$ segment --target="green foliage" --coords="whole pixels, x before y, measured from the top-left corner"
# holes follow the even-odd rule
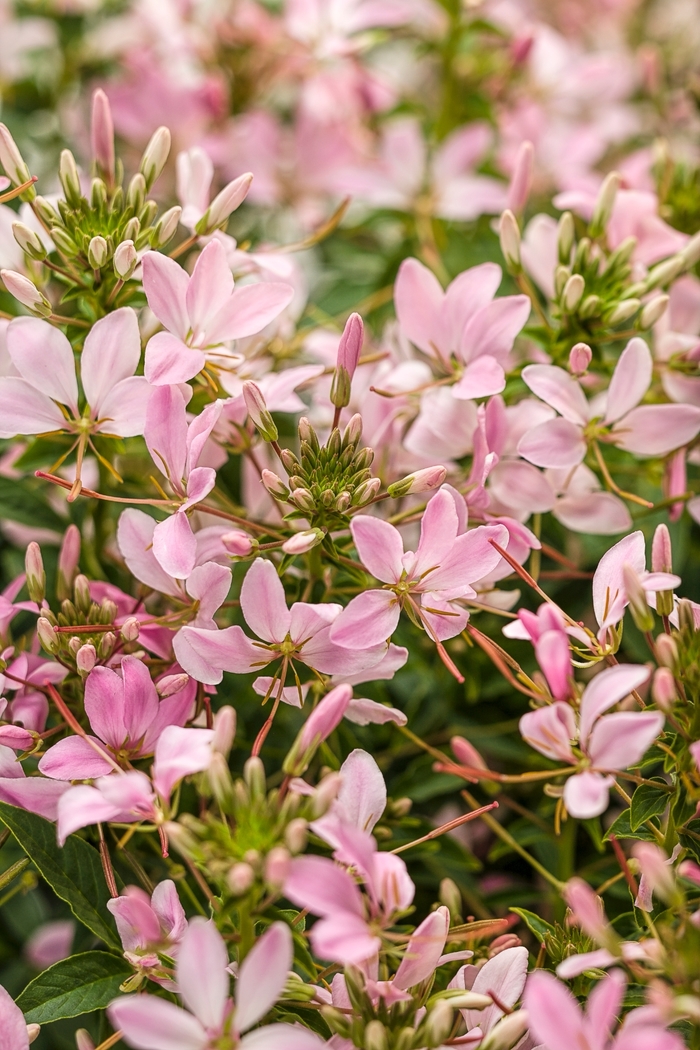
[[[96,1010],[103,1009],[118,995],[120,986],[132,973],[132,968],[123,958],[101,951],[88,951],[57,962],[39,975],[28,984],[17,1000],[17,1004],[24,1013],[27,1023],[45,1024],[63,1019],[76,1017]]]

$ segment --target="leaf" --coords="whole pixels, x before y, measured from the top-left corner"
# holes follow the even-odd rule
[[[633,831],[630,824],[630,809],[628,808],[622,812],[607,831],[604,837],[604,841],[609,841],[612,834],[618,838],[625,838],[655,842],[656,840],[653,834],[646,828],[642,826]]]
[[[32,813],[0,802],[0,819],[12,833],[19,844],[57,896],[68,903],[75,917],[107,944],[119,948],[120,944],[105,907],[109,898],[99,853],[85,841],[74,835],[70,835],[62,849],[56,844],[56,825]]]
[[[520,916],[528,928],[537,939],[541,943],[547,935],[555,935],[556,932],[554,927],[534,913],[526,909],[512,907],[508,910]]]
[[[16,1001],[17,1005],[23,1012],[27,1023],[44,1024],[62,1019],[71,1018],[96,1010],[103,1009],[118,995],[120,986],[133,972],[132,968],[123,958],[100,951],[88,951],[60,961],[41,973],[27,985]]]
[[[630,831],[636,831],[644,822],[652,817],[663,813],[671,797],[665,782],[659,780],[660,788],[649,784],[643,784],[637,787],[631,799],[630,814]]]
[[[27,525],[35,527],[39,526],[53,529],[63,532],[66,522],[56,514],[37,491],[34,486],[24,482],[0,477],[0,516]]]

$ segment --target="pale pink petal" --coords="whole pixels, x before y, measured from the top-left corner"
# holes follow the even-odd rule
[[[128,735],[125,719],[124,681],[116,672],[106,667],[98,666],[93,669],[86,681],[84,704],[93,731],[106,743],[116,750],[122,747]]]
[[[59,741],[47,750],[39,763],[39,769],[44,775],[53,779],[65,781],[91,779],[110,774],[114,769],[113,765],[100,755],[86,740],[79,736],[71,736]]]
[[[342,610],[342,606],[335,603],[312,604],[301,602],[296,602],[291,606],[289,633],[292,641],[297,645],[308,642],[320,632],[326,630],[334,621]]]
[[[150,454],[159,470],[167,476],[175,488],[180,492],[186,468],[187,437],[186,402],[181,390],[175,385],[158,386],[152,390],[148,403],[144,438]]]
[[[522,378],[532,392],[556,410],[566,419],[573,423],[585,426],[589,417],[589,410],[586,398],[578,382],[561,367],[546,365],[528,365],[522,372]]]
[[[213,489],[216,483],[216,471],[210,467],[195,467],[191,472],[187,480],[187,499],[181,506],[180,510],[184,512],[205,499]]]
[[[590,952],[569,956],[556,967],[557,976],[564,980],[570,980],[589,970],[606,968],[616,962],[616,957],[606,949],[598,949]]]
[[[327,739],[340,723],[343,717],[352,696],[352,688],[345,683],[335,687],[321,699],[304,724],[296,742],[295,748],[301,755],[310,748],[316,748],[319,743]]]
[[[495,359],[487,354],[469,363],[461,377],[452,388],[452,395],[459,400],[468,400],[486,397],[500,393],[505,387],[506,383],[505,374],[503,368]]]
[[[549,630],[544,632],[535,643],[535,652],[538,663],[544,673],[553,696],[557,700],[565,700],[570,692],[573,673],[568,637],[563,631],[555,630]]]
[[[20,317],[12,321],[6,331],[7,350],[14,365],[22,377],[44,394],[54,400],[66,405],[77,415],[78,391],[73,350],[66,336],[57,328],[45,321],[31,317]]]
[[[101,402],[97,431],[122,437],[129,437],[143,434],[146,421],[148,401],[153,388],[143,376],[131,376],[115,384]]]
[[[344,819],[364,831],[371,832],[384,811],[387,800],[387,791],[383,776],[374,758],[366,750],[354,749],[342,764],[340,771],[342,782],[336,801]]]
[[[144,372],[146,380],[155,386],[183,383],[193,378],[203,369],[206,363],[206,355],[198,349],[190,348],[176,336],[166,332],[159,332],[150,339],[145,350]]]
[[[0,801],[26,810],[53,821],[57,819],[59,802],[62,796],[72,789],[64,782],[34,777],[28,777],[14,778],[5,776],[0,779]]]
[[[327,858],[311,855],[293,859],[284,888],[284,895],[299,908],[308,908],[314,915],[329,916],[344,912],[350,913],[360,919],[363,915],[363,907],[361,895],[355,882],[349,874]]]
[[[0,437],[9,438],[21,434],[40,434],[64,429],[66,425],[65,418],[55,403],[24,379],[13,377],[1,377],[0,382]]]
[[[694,439],[700,430],[700,408],[689,405],[667,404],[645,405],[634,409],[614,426],[612,433],[616,446],[639,455],[663,456],[687,444]]]
[[[258,333],[277,317],[290,304],[295,291],[290,285],[274,282],[263,283],[238,287],[234,291],[228,303],[219,312],[207,326],[208,340],[212,343],[244,338]]]
[[[518,454],[537,466],[549,468],[571,468],[582,462],[586,453],[587,446],[579,426],[563,418],[558,418],[544,422],[528,431],[520,440],[517,447]]]
[[[521,717],[519,725],[520,733],[529,744],[545,756],[557,761],[574,762],[575,758],[571,746],[571,740],[575,738],[576,728],[574,713],[569,704],[558,701],[553,704],[527,713]]]
[[[130,995],[116,1000],[108,1007],[107,1014],[114,1029],[122,1031],[125,1042],[138,1050],[205,1050],[209,1043],[207,1034],[199,1022],[189,1013],[172,1003],[152,995]]]
[[[470,222],[485,214],[496,214],[502,211],[507,202],[507,192],[504,184],[488,176],[473,175],[453,177],[439,188],[435,209],[436,215],[449,220],[464,221]]]
[[[161,734],[155,749],[155,759],[153,769],[153,784],[160,795],[167,801],[175,785],[184,777],[202,771],[208,767],[211,761],[213,730],[188,728],[170,725],[166,727]]]
[[[289,928],[284,922],[274,922],[255,944],[240,966],[235,995],[236,1005],[235,1023],[238,1030],[243,1033],[264,1017],[276,1002],[283,989],[293,962],[293,943]]]
[[[186,444],[187,452],[185,470],[187,476],[196,467],[203,450],[212,431],[219,419],[224,404],[220,399],[207,405],[192,421],[187,429]]]
[[[404,955],[393,981],[398,988],[406,990],[431,976],[437,966],[443,951],[450,925],[450,913],[444,905],[432,913],[418,926],[411,936]]]
[[[522,995],[527,975],[529,955],[526,948],[519,946],[506,949],[487,961],[477,974],[471,990],[476,993],[487,995],[493,992],[500,1003],[513,1008]],[[479,1026],[486,1035],[499,1019],[504,1016],[504,1012],[496,1003],[482,1011],[465,1011],[464,1015],[468,1028]]]
[[[511,351],[515,338],[527,322],[531,308],[531,301],[526,295],[500,297],[479,310],[467,324],[462,334],[460,350],[463,360],[468,361],[480,356],[487,355],[503,358]]]
[[[441,592],[434,593],[426,592],[421,595],[421,615],[427,632],[430,636],[439,641],[444,641],[454,637],[464,630],[469,619],[470,612],[450,601],[445,600]]]
[[[148,668],[143,661],[133,656],[124,656],[121,662],[123,681],[124,722],[129,739],[134,743],[142,740],[158,713],[159,699]]]
[[[322,1050],[327,1045],[331,1048],[331,1043],[327,1044],[317,1035],[308,1029],[301,1026],[280,1023],[265,1026],[247,1034],[240,1042],[240,1050],[299,1050]],[[662,1047],[658,1050],[675,1050],[675,1048],[668,1048]]]
[[[595,721],[605,712],[629,695],[632,691],[641,688],[649,679],[650,669],[643,665],[620,664],[604,670],[593,677],[584,690],[581,700],[580,711],[580,726],[579,731],[581,743],[585,745]]]
[[[257,646],[249,640],[238,625],[219,630],[206,630],[185,625],[173,639],[173,649],[181,667],[196,680],[208,684],[218,684],[222,679],[224,670],[239,674],[246,674],[264,667],[273,658],[273,654]]]
[[[457,537],[450,551],[437,570],[426,577],[425,585],[431,592],[440,590],[454,597],[461,596],[467,589],[467,585],[487,575],[498,565],[501,556],[493,545],[492,540],[504,549],[508,547],[509,535],[507,528],[499,524],[478,527]]]
[[[444,303],[441,312],[448,334],[448,349],[454,353],[459,347],[461,335],[467,322],[482,308],[491,302],[501,282],[502,276],[501,268],[495,263],[488,262],[470,268],[457,276],[446,289]]]
[[[0,1050],[28,1050],[29,1044],[27,1028],[22,1012],[16,1005],[4,987],[0,985]]]
[[[213,239],[207,244],[198,257],[188,285],[185,299],[190,327],[194,334],[193,341],[198,342],[200,335],[208,331],[209,323],[225,305],[233,293],[234,284],[232,272],[227,261],[224,248],[219,240]]]
[[[421,521],[420,541],[416,551],[414,564],[408,571],[411,578],[422,577],[425,573],[438,568],[454,546],[457,537],[458,523],[457,511],[454,499],[449,491],[442,489],[429,500]],[[433,582],[434,575],[431,575],[427,586],[431,589],[437,589]]]
[[[107,901],[107,908],[114,917],[123,948],[127,951],[158,944],[161,939],[161,933],[159,921],[152,908],[149,896],[140,887],[128,886],[123,895]]]
[[[179,941],[187,925],[186,915],[181,903],[175,883],[168,878],[159,883],[155,888],[152,895],[151,904],[161,926],[173,941]]]
[[[188,274],[177,262],[158,252],[148,251],[142,259],[143,275],[143,285],[150,308],[163,325],[171,332],[184,340],[190,327],[186,304],[186,297],[189,281]]]
[[[225,601],[230,589],[232,577],[232,572],[228,567],[212,562],[207,562],[196,566],[187,580],[186,585],[187,592],[191,597],[199,602],[199,607],[196,626],[206,629],[215,629],[216,626],[212,618],[214,613]]]
[[[592,584],[593,605],[598,624],[602,626],[615,620],[610,619],[611,615],[616,612],[621,596],[626,602],[622,578],[622,570],[625,563],[629,564],[639,576],[645,572],[645,549],[644,536],[641,531],[636,531],[621,540],[606,552],[601,559],[595,572]],[[619,611],[618,619],[622,616],[623,606]]]
[[[116,384],[128,377],[133,377],[138,366],[141,354],[141,342],[137,318],[134,310],[129,307],[123,307],[98,320],[88,332],[80,358],[81,377],[86,397],[94,419],[105,414],[101,409],[102,404]]]
[[[213,922],[196,916],[189,924],[182,937],[176,965],[176,978],[179,991],[184,1003],[205,1029],[217,1034],[221,1029],[224,1019],[229,991],[229,975],[227,969],[229,961],[226,945]]]
[[[377,952],[381,944],[380,938],[371,932],[364,919],[345,911],[338,911],[316,922],[311,930],[310,937],[314,952],[321,958],[346,964],[360,964],[374,956]]]
[[[156,559],[166,573],[176,579],[186,579],[194,569],[196,558],[196,541],[187,516],[183,511],[179,511],[156,525],[153,534],[153,552]]]
[[[397,709],[368,699],[357,698],[350,701],[344,717],[352,723],[360,725],[381,724],[392,722],[398,725],[405,725],[407,721],[407,716]]]
[[[328,627],[317,633],[304,644],[299,657],[305,664],[324,674],[334,675],[347,681],[350,676],[363,675],[363,681],[372,677],[368,672],[378,666],[386,654],[387,648],[386,643],[372,644],[366,648],[352,649],[333,643],[330,638],[330,628]]]
[[[607,397],[607,408],[604,423],[611,424],[619,420],[640,403],[652,380],[653,363],[650,351],[645,341],[635,336],[627,345],[620,356],[610,381]]]
[[[611,714],[600,719],[594,726],[589,739],[587,749],[593,763],[598,768],[604,770],[626,769],[637,764],[664,728],[665,716],[660,712],[635,712],[631,711]]]
[[[96,823],[113,820],[122,815],[120,807],[104,797],[97,788],[86,785],[80,785],[68,788],[58,801],[57,816],[57,831],[58,843],[62,846],[68,836],[79,829]],[[26,782],[31,783],[32,777]]]
[[[542,970],[537,970],[529,976],[525,989],[524,1006],[528,1013],[531,1035],[549,1050],[570,1050],[577,1045],[583,1048],[589,1046],[583,1014],[570,991],[552,975]]]
[[[387,591],[371,590],[355,597],[343,611],[330,628],[330,641],[344,648],[357,649],[369,648],[376,645],[378,641],[390,638],[397,626],[400,615],[400,606],[394,594]]]
[[[586,1016],[590,1031],[599,1039],[603,1045],[606,1038],[613,1029],[619,1016],[627,980],[626,976],[621,970],[615,969],[593,988],[589,995],[586,1010]]]
[[[120,516],[117,532],[117,540],[120,551],[129,569],[138,580],[157,591],[174,596],[180,596],[180,592],[175,580],[164,571],[156,559],[152,549],[154,531],[157,523],[151,516],[135,508],[127,508]]]
[[[456,350],[456,346],[452,347],[443,345],[444,324],[442,318],[442,313],[445,295],[435,275],[426,267],[416,259],[405,259],[399,268],[394,291],[394,298],[397,317],[404,334],[425,353],[432,357],[440,353],[447,355]]]
[[[579,819],[586,819],[598,816],[607,809],[609,800],[609,790],[614,781],[612,777],[586,771],[569,778],[564,786],[563,799],[569,813]]]
[[[287,607],[283,585],[273,563],[258,557],[248,571],[241,589],[241,610],[249,626],[257,636],[268,642],[282,643],[289,632],[291,624],[291,615]]]
[[[501,461],[492,471],[489,476],[489,489],[500,503],[516,512],[530,513],[543,513],[552,509],[556,502],[556,497],[553,489],[547,478],[533,465],[520,461]]]
[[[398,581],[402,574],[403,541],[400,533],[394,526],[378,518],[362,515],[352,518],[350,528],[360,559],[369,572],[382,582],[393,583]]]
[[[553,510],[553,514],[565,527],[577,532],[605,535],[617,534],[628,531],[632,525],[632,519],[628,509],[620,498],[611,493],[603,492],[593,492],[586,495],[576,496],[566,496],[558,500]]]

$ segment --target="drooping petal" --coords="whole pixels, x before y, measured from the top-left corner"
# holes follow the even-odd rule
[[[287,607],[283,585],[273,563],[263,558],[257,558],[249,569],[242,585],[240,599],[242,612],[248,624],[257,636],[268,642],[282,643],[290,630],[291,622],[291,614]]]
[[[643,665],[621,664],[604,670],[593,677],[584,690],[581,700],[580,713],[580,727],[579,731],[581,743],[585,746],[594,723],[601,715],[647,682],[650,675],[650,669]]]
[[[211,746],[215,731],[206,729],[185,728],[171,725],[164,729],[156,745],[153,778],[153,784],[160,795],[167,801],[175,785],[183,778],[206,769],[210,765],[212,751]]]
[[[64,782],[34,777],[24,777],[16,778],[5,776],[0,778],[0,801],[15,806],[53,821],[57,819],[59,801],[64,794],[73,789]]]
[[[135,508],[129,508],[120,515],[117,532],[117,540],[120,551],[129,569],[138,580],[160,592],[170,595],[181,597],[181,593],[174,579],[164,571],[153,553],[153,535],[157,522],[149,515]]]
[[[228,302],[207,326],[207,335],[210,343],[218,343],[234,339],[241,339],[257,334],[279,315],[290,304],[295,291],[290,285],[277,282],[260,282],[262,283],[236,287]]]
[[[564,786],[563,797],[568,812],[573,816],[579,819],[585,819],[598,816],[606,810],[609,802],[609,790],[614,781],[612,777],[593,772],[586,771],[569,778]]]
[[[105,399],[117,383],[129,377],[133,377],[138,366],[141,354],[141,344],[137,316],[131,307],[122,307],[102,318],[95,323],[86,337],[80,360],[81,377],[85,394],[92,411],[93,419],[103,414],[100,410]]]
[[[556,968],[557,976],[564,980],[570,980],[589,970],[606,968],[616,962],[616,957],[606,949],[597,949],[592,951],[570,956],[563,960]]]
[[[143,376],[131,376],[114,385],[101,402],[97,432],[124,437],[142,435],[145,427],[148,403],[153,388]]]
[[[121,662],[123,681],[123,702],[124,722],[129,740],[134,743],[142,739],[158,714],[159,702],[156,688],[151,678],[148,668],[143,661],[133,656],[124,656]]]
[[[206,366],[206,356],[201,350],[189,347],[178,337],[168,332],[159,332],[150,339],[145,349],[144,375],[148,382],[155,386],[171,385],[187,382],[199,373]]]
[[[229,992],[228,952],[224,941],[213,922],[196,916],[189,924],[182,937],[176,965],[176,977],[179,991],[184,1003],[205,1029],[218,1034],[223,1026]]]
[[[391,721],[398,725],[405,725],[407,721],[407,716],[399,710],[368,699],[357,698],[350,701],[344,717],[349,721],[364,726],[371,724],[385,724]]]
[[[335,621],[331,627],[329,637],[331,642],[343,648],[354,649],[364,649],[376,645],[377,641],[390,638],[397,626],[400,615],[400,607],[397,599],[390,591],[370,590],[354,598]]]
[[[280,996],[293,963],[293,943],[289,928],[284,922],[274,922],[256,943],[241,964],[235,991],[236,1008],[235,1023],[240,1032],[244,1032],[258,1022],[272,1007]]]
[[[53,779],[64,781],[91,779],[110,774],[114,769],[113,765],[88,743],[86,739],[76,735],[59,741],[47,750],[39,763],[39,769],[42,774]]]
[[[694,439],[700,430],[700,408],[690,405],[668,404],[642,405],[632,410],[613,427],[612,436],[617,446],[638,455],[663,456],[687,444]]]
[[[54,400],[66,405],[77,415],[78,393],[73,350],[66,336],[57,328],[45,321],[31,317],[20,317],[12,321],[6,330],[6,344],[11,359],[21,376],[44,394]]]
[[[332,1046],[322,1041],[320,1037],[308,1029],[301,1026],[280,1023],[265,1026],[247,1034],[240,1042],[240,1050],[288,1050],[322,1050],[326,1046]],[[674,1048],[663,1048],[659,1050],[674,1050]]]
[[[189,476],[197,464],[208,439],[220,416],[224,404],[220,399],[207,405],[192,421],[187,428],[186,441],[187,454],[184,475]]]
[[[517,447],[518,454],[537,466],[548,468],[571,468],[582,462],[585,456],[587,447],[579,426],[563,418],[557,418],[545,422],[529,430],[520,440]]]
[[[645,572],[645,547],[644,536],[641,531],[635,531],[618,542],[603,555],[594,574],[592,585],[592,591],[594,610],[597,621],[600,626],[615,622],[621,618],[626,602],[622,572],[624,564],[628,563],[639,576]]]
[[[471,990],[475,993],[487,995],[494,992],[499,1003],[512,1008],[520,998],[524,988],[528,969],[528,952],[526,948],[518,946],[503,950],[487,961],[477,974]],[[465,1011],[464,1015],[468,1028],[479,1026],[486,1035],[505,1013],[496,1003],[482,1011]]]
[[[150,454],[158,469],[169,478],[176,491],[181,492],[185,473],[187,449],[187,437],[186,402],[181,390],[176,386],[160,386],[153,389],[148,403],[144,438]]]
[[[113,1001],[107,1009],[108,1017],[115,1031],[121,1030],[125,1042],[137,1050],[205,1050],[209,1042],[208,1035],[196,1018],[171,1002],[149,995],[129,995]]]
[[[563,369],[556,366],[544,365],[528,365],[522,372],[522,378],[532,392],[556,410],[568,421],[583,426],[587,424],[589,416],[588,403],[579,383]]]
[[[362,515],[358,515],[351,520],[351,531],[360,559],[369,572],[382,582],[389,583],[397,582],[402,574],[403,541],[400,533],[393,525],[378,518]]]
[[[173,641],[173,648],[178,661],[184,670],[196,680],[208,684],[218,684],[222,679],[224,670],[239,674],[246,674],[264,667],[273,658],[273,654],[253,643],[238,625],[220,630],[205,630],[200,628],[185,626],[178,632]]]
[[[448,909],[442,906],[428,916],[416,929],[411,936],[404,956],[399,966],[393,982],[400,989],[407,989],[430,977],[437,966],[443,951],[450,925],[450,917]]]
[[[573,676],[573,670],[568,638],[565,632],[558,630],[548,630],[542,634],[535,644],[535,654],[541,668],[544,673],[553,696],[557,700],[565,700],[570,692],[570,681]]]
[[[610,381],[607,396],[607,408],[604,420],[606,424],[611,424],[619,420],[639,404],[651,383],[653,368],[651,353],[645,341],[638,336],[630,340],[620,356]]]
[[[121,815],[121,808],[113,802],[105,798],[97,788],[86,785],[71,786],[59,799],[57,813],[57,831],[58,843],[62,846],[69,835],[81,828],[100,822],[112,820]]]
[[[156,559],[166,573],[175,579],[186,579],[194,569],[196,558],[196,541],[186,513],[180,510],[156,525],[153,534],[153,552]]]
[[[591,733],[588,743],[588,752],[594,765],[599,769],[606,770],[626,769],[637,764],[662,731],[664,725],[665,717],[662,712],[630,711],[607,715],[597,721]]]
[[[187,481],[187,499],[182,505],[180,509],[183,512],[191,508],[205,499],[213,489],[216,483],[216,471],[211,467],[206,467],[195,467],[191,472]]]
[[[184,341],[190,328],[186,304],[186,296],[190,278],[187,273],[178,263],[159,252],[148,251],[142,259],[143,275],[143,285],[150,308],[163,325],[171,332]]]
[[[565,986],[552,975],[542,970],[535,970],[527,980],[524,997],[524,1006],[528,1013],[531,1034],[549,1050],[571,1050],[575,1046],[585,1047],[589,1046],[586,1036],[584,1017],[574,997]]]
[[[47,433],[65,428],[66,420],[58,407],[49,397],[42,393],[26,380],[14,377],[2,377],[0,381],[0,438],[9,438],[18,435]]]
[[[573,531],[598,535],[613,535],[628,531],[632,526],[632,519],[628,509],[620,498],[609,492],[592,492],[582,496],[566,496],[558,500],[552,511],[554,516],[567,528]]]

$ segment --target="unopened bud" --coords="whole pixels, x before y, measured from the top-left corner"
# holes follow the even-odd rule
[[[36,1023],[31,1023],[26,1025],[28,1043],[31,1045],[38,1037],[40,1033],[40,1025]]]
[[[646,304],[643,308],[640,315],[638,324],[641,329],[650,329],[663,315],[666,312],[670,299],[667,294],[662,294],[657,296]]]
[[[50,203],[46,199],[37,195],[33,203],[33,208],[42,223],[51,226],[60,221],[58,214]]]
[[[678,619],[680,631],[686,630],[694,633],[697,629],[697,624],[695,614],[695,606],[693,602],[687,599],[681,599],[678,604]]]
[[[98,655],[101,660],[107,660],[112,654],[116,641],[115,633],[108,631],[102,634],[99,641],[98,650]]]
[[[51,238],[58,251],[64,255],[71,257],[75,256],[79,254],[79,249],[75,241],[66,231],[62,226],[55,226],[51,228]]]
[[[164,213],[159,219],[151,235],[151,246],[155,249],[159,249],[165,246],[172,238],[176,232],[179,224],[182,212],[182,208],[178,206],[174,206]]]
[[[76,162],[72,153],[69,149],[65,149],[61,152],[59,166],[59,178],[64,191],[65,199],[71,208],[76,208],[79,204],[82,197],[80,179]]]
[[[134,175],[130,181],[127,191],[126,204],[130,208],[138,215],[144,206],[146,195],[146,183],[143,175],[139,172]]]
[[[291,853],[296,854],[303,852],[306,846],[308,836],[306,819],[305,821],[302,817],[293,819],[286,827],[284,835],[285,841]]]
[[[370,502],[378,493],[381,487],[381,480],[378,478],[371,478],[357,486],[353,495],[352,502],[353,506],[362,506]]]
[[[574,312],[582,300],[585,289],[585,281],[581,274],[572,274],[567,281],[562,294],[562,303],[564,310],[568,313]]]
[[[304,513],[313,513],[316,509],[316,503],[310,491],[304,488],[298,488],[290,495],[289,499]]]
[[[241,205],[248,193],[253,177],[252,173],[245,173],[232,181],[216,196],[205,213],[195,227],[195,232],[201,236],[210,234],[219,227],[226,223],[232,212]]]
[[[233,792],[233,782],[226,757],[220,752],[213,751],[206,772],[206,778],[212,793],[217,802],[223,809],[229,805]]]
[[[454,1021],[454,1009],[447,999],[439,999],[430,1010],[424,1023],[424,1033],[423,1037],[428,1044],[433,1047],[439,1046],[449,1037]]]
[[[674,638],[669,635],[664,633],[659,635],[656,640],[656,650],[659,663],[663,666],[673,670],[677,669],[679,657],[678,647]]]
[[[336,364],[331,387],[330,399],[336,408],[346,407],[350,401],[352,380],[358,363],[364,339],[364,327],[362,319],[358,313],[352,313],[347,321],[339,345]]]
[[[512,211],[506,209],[501,216],[499,230],[500,245],[502,253],[510,270],[517,273],[521,268],[520,244],[521,240],[519,227],[516,219]]]
[[[247,557],[258,546],[258,542],[249,536],[241,530],[232,530],[222,535],[221,540],[228,553],[237,557]]]
[[[314,793],[312,804],[313,817],[317,819],[325,814],[337,797],[342,783],[342,776],[338,773],[330,773],[323,778]]]
[[[7,126],[0,123],[0,162],[11,182],[16,186],[21,185],[31,179],[31,174]],[[26,201],[33,201],[37,195],[33,185],[22,193],[21,198]]]
[[[381,1021],[377,1019],[373,1019],[366,1025],[362,1044],[365,1050],[388,1050],[389,1045],[386,1031]]]
[[[87,613],[90,608],[91,600],[89,581],[84,574],[79,574],[75,577],[73,590],[74,592],[74,602],[77,608],[82,612]]]
[[[262,483],[273,498],[282,501],[287,501],[289,494],[289,489],[278,475],[274,472],[268,469],[263,469],[261,476]]]
[[[589,233],[592,238],[600,236],[606,229],[612,213],[620,182],[620,175],[616,172],[611,172],[605,178],[598,195],[589,227]]]
[[[45,651],[52,655],[56,655],[59,651],[59,644],[58,637],[52,625],[46,617],[39,617],[37,623],[37,633],[40,643]]]
[[[318,451],[320,447],[317,434],[307,417],[302,416],[299,420],[298,425],[298,432],[300,441],[308,443],[311,448],[314,452]]]
[[[493,958],[502,952],[511,948],[520,946],[522,943],[521,939],[514,933],[506,933],[494,939],[489,946],[489,958]]]
[[[84,1029],[78,1029],[75,1033],[75,1037],[77,1050],[95,1050],[95,1045],[93,1040],[89,1033]]]
[[[571,274],[569,266],[558,265],[555,269],[554,276],[554,290],[555,298],[559,298],[562,296],[564,288]]]
[[[433,466],[419,470],[388,486],[387,493],[394,498],[399,498],[411,494],[416,494],[437,488],[444,482],[447,471],[443,466]]]
[[[666,667],[660,667],[655,671],[652,683],[652,696],[654,701],[661,710],[666,712],[672,709],[677,697],[677,693],[674,676],[670,668]]]
[[[342,448],[344,449],[352,445],[357,445],[361,439],[363,426],[362,423],[362,418],[360,414],[356,413],[349,421],[342,435]]]
[[[571,212],[564,212],[561,216],[558,225],[557,248],[559,262],[567,267],[570,264],[575,235],[575,225],[573,216]]]
[[[268,886],[277,890],[281,889],[287,879],[290,869],[291,857],[289,851],[280,845],[272,848],[265,858],[264,869],[264,878]]]
[[[107,261],[109,253],[108,243],[103,236],[96,236],[91,239],[88,247],[87,256],[89,265],[96,270],[101,269]]]
[[[43,601],[45,596],[46,578],[40,547],[36,542],[32,541],[28,545],[25,556],[25,565],[26,581],[30,599],[40,605]]]
[[[135,617],[128,617],[120,627],[120,634],[123,641],[129,643],[137,641],[140,633],[140,625],[138,619]]]
[[[250,889],[255,880],[255,874],[252,867],[248,863],[240,862],[232,866],[227,875],[227,883],[230,890],[234,896],[242,896]]]
[[[611,326],[615,326],[629,320],[640,308],[642,304],[639,299],[633,298],[624,300],[620,300],[608,316],[607,320]]]
[[[213,723],[214,735],[211,746],[213,751],[228,757],[231,750],[235,737],[237,717],[235,709],[229,705],[225,705],[215,713]]]
[[[644,290],[650,291],[656,288],[668,285],[681,273],[686,269],[686,263],[682,254],[677,254],[652,268],[644,281]]]
[[[672,549],[670,533],[666,524],[660,523],[657,527],[654,534],[652,545],[651,564],[653,573],[673,573],[672,556]]]
[[[534,148],[532,142],[524,141],[519,147],[508,191],[507,201],[509,210],[517,214],[522,213],[527,203],[532,185],[534,158]]]
[[[621,242],[609,256],[607,262],[605,272],[608,273],[614,269],[618,270],[625,266],[630,260],[637,246],[637,238],[630,236]]]
[[[166,676],[155,682],[156,691],[161,698],[165,698],[173,695],[180,691],[187,685],[190,680],[189,676],[185,672]]]
[[[7,291],[16,299],[31,311],[39,316],[48,317],[52,312],[51,304],[47,299],[28,278],[12,270],[2,269],[0,275]]]
[[[68,647],[71,653],[75,656],[83,644],[80,638],[76,635],[70,638],[68,643]]]
[[[569,357],[569,369],[575,375],[583,375],[587,370],[592,359],[592,350],[587,344],[580,342],[571,349]]]
[[[700,233],[696,233],[687,243],[680,253],[685,269],[690,269],[700,261]]]
[[[171,146],[171,133],[167,127],[161,126],[153,134],[143,153],[140,165],[140,171],[144,177],[148,191],[162,172],[168,158]]]
[[[249,416],[263,438],[268,442],[277,441],[278,437],[278,430],[267,407],[264,396],[258,385],[250,380],[243,383],[243,396]]]
[[[502,1018],[491,1030],[484,1040],[479,1046],[479,1050],[512,1050],[526,1032],[528,1028],[528,1015],[526,1011],[521,1009]]]
[[[114,129],[109,101],[103,90],[99,89],[93,93],[92,106],[91,139],[93,156],[98,169],[107,179],[111,183],[114,177],[115,160],[114,139]]]
[[[256,756],[251,756],[246,762],[244,766],[244,778],[252,797],[263,797],[266,793],[266,781],[264,765],[261,759]]]
[[[297,555],[305,554],[324,540],[325,536],[324,531],[318,528],[313,528],[296,534],[282,544],[282,549],[286,554]]]
[[[598,316],[601,312],[602,304],[602,300],[600,296],[593,294],[585,297],[580,305],[578,312],[579,318],[586,320]]]
[[[455,882],[450,878],[443,878],[440,883],[439,892],[439,901],[448,908],[451,918],[453,924],[461,918],[462,902],[461,892]]]
[[[76,667],[81,677],[85,678],[93,669],[97,660],[97,655],[95,646],[90,643],[86,643],[81,646],[76,654]]]
[[[647,632],[654,627],[654,616],[648,604],[645,592],[640,579],[634,568],[628,563],[624,563],[622,570],[623,583],[633,619],[640,631]]]
[[[70,524],[67,529],[64,537],[59,555],[58,568],[57,595],[60,601],[70,597],[72,593],[73,584],[80,556],[81,542],[81,537],[79,529],[75,524]]]
[[[46,258],[47,252],[38,234],[23,223],[19,222],[13,222],[12,227],[12,233],[17,243],[26,255],[31,259],[35,261],[42,261]]]
[[[133,273],[137,265],[138,260],[136,248],[132,240],[123,240],[117,247],[114,253],[113,260],[113,265],[116,276],[121,280],[125,281],[129,279]]]

